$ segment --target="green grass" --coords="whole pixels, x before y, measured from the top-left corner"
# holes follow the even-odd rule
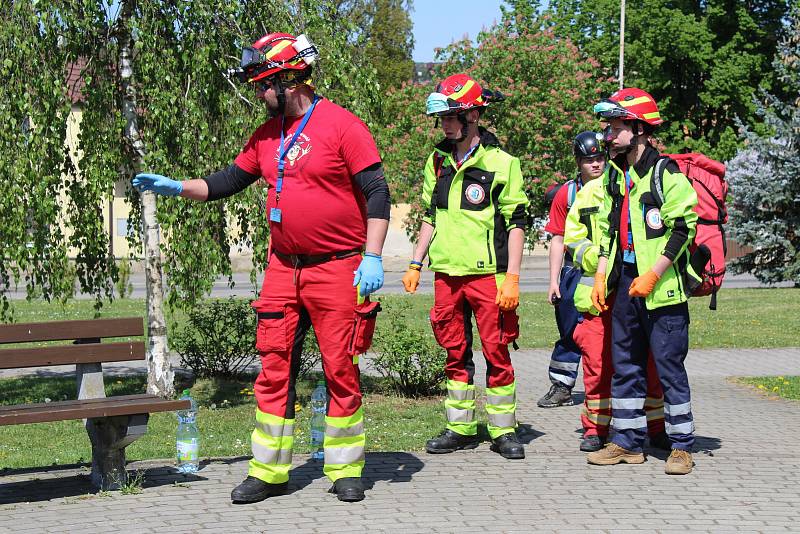
[[[722,289],[718,296],[718,308],[715,312],[708,309],[709,297],[695,298],[690,301],[690,347],[695,348],[768,348],[798,346],[795,332],[800,331],[800,289],[794,288]],[[552,308],[545,300],[545,293],[526,293],[521,295],[520,315],[521,335],[517,343],[523,348],[551,348],[558,336]],[[94,316],[93,301],[73,301],[64,305],[47,303],[40,301],[15,301],[16,321],[21,322],[78,319],[88,319]],[[380,316],[379,322],[399,319],[391,314],[392,304],[406,303],[411,307],[402,318],[410,327],[429,331],[428,311],[433,303],[433,295],[383,295],[378,298],[387,304],[387,311]],[[124,299],[108,304],[101,309],[101,317],[145,316],[145,301],[140,299]],[[179,312],[173,315],[167,312],[167,324],[185,322],[185,315]]]
[[[708,297],[690,301],[691,318],[690,341],[692,348],[782,347],[797,345],[796,333],[800,328],[800,289],[727,289],[720,292],[717,312],[708,310]],[[436,434],[444,423],[441,398],[408,399],[385,393],[379,379],[363,376],[365,394],[364,403],[367,422],[367,450],[372,451],[422,450],[426,439]],[[193,392],[200,402],[201,457],[250,455],[249,436],[253,426],[255,401],[252,397],[252,379],[237,382],[201,381],[194,385]],[[81,420],[0,427],[0,468],[38,467],[91,461],[91,449]],[[76,394],[75,377],[55,378],[26,377],[0,380],[0,405],[73,399]],[[519,343],[522,348],[550,348],[557,336],[552,307],[545,302],[543,293],[528,293],[521,296],[521,335]],[[174,457],[176,420],[172,412],[151,415],[148,433],[128,447],[128,458],[132,460]],[[379,320],[379,336],[381,323],[402,320],[410,327],[429,332],[428,311],[433,301],[432,295],[386,295],[379,298],[387,305]],[[23,301],[15,302],[17,322],[46,321],[94,318],[92,301],[71,301],[64,305]],[[762,377],[739,380],[767,393],[800,400],[800,377]],[[295,450],[300,453],[309,451],[308,423],[311,382],[298,383],[298,403]],[[106,377],[107,396],[144,392],[145,376],[130,376],[123,378]],[[111,303],[101,310],[100,317],[145,316],[144,300],[125,299]],[[173,317],[179,324],[186,320],[182,313]],[[408,306],[402,314],[397,311],[404,306]]]
[[[691,321],[689,334],[691,348],[770,348],[798,346],[796,331],[800,331],[800,288],[766,288],[738,289],[724,289],[718,294],[717,311],[708,310],[710,297],[691,298],[689,305]],[[518,343],[521,348],[551,348],[558,337],[552,306],[545,302],[545,293],[523,293],[519,310],[521,334]],[[433,303],[433,295],[388,295],[380,297],[390,305],[399,299],[409,302],[412,307],[406,318],[410,327],[430,329],[427,313]],[[386,314],[378,320],[385,320]]]
[[[445,423],[442,398],[408,399],[381,392],[382,385],[379,379],[363,377],[365,394],[364,399],[368,451],[407,451],[422,450],[425,440],[439,432]],[[255,401],[252,395],[252,380],[236,381],[199,381],[192,390],[201,404],[197,423],[201,434],[201,458],[250,455],[250,434],[254,425]],[[91,462],[91,447],[81,420],[0,427],[0,468],[38,467]],[[42,378],[38,376],[0,380],[0,389],[3,393],[1,404],[13,404],[74,399],[76,394],[74,377]],[[174,457],[177,420],[173,412],[151,414],[147,433],[127,448],[127,460],[136,460]],[[298,405],[294,451],[300,453],[309,452],[309,402],[313,381],[298,383]],[[106,377],[107,396],[145,392],[146,376],[128,376],[122,378]]]
[[[770,396],[775,396],[787,399],[796,400],[800,400],[800,376],[770,376],[766,377],[743,377],[735,379],[737,382],[751,386],[756,390]]]

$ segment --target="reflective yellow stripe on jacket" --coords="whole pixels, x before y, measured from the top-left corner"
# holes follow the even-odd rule
[[[581,269],[583,274],[575,290],[574,301],[577,310],[598,315],[598,311],[592,306],[591,293],[594,281],[593,276],[596,271],[600,249],[601,227],[599,220],[604,201],[604,191],[602,178],[589,181],[578,192],[567,216],[565,225],[564,242],[565,247],[571,254],[575,265]]]

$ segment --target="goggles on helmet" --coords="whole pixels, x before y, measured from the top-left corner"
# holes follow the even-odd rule
[[[242,54],[239,68],[229,69],[228,74],[242,83],[246,83],[259,74],[268,70],[277,68],[281,68],[285,65],[301,59],[307,66],[311,66],[319,56],[318,50],[314,44],[310,42],[306,35],[302,33],[291,45],[297,53],[290,58],[278,62],[270,60],[263,52],[253,47],[246,47],[242,50]]]
[[[633,120],[640,119],[637,115],[624,108],[614,101],[605,99],[594,105],[593,109],[594,113],[605,119],[614,119]]]

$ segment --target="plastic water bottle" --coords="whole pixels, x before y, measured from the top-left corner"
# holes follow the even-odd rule
[[[327,404],[327,394],[325,380],[319,380],[316,387],[311,396],[311,403],[312,415],[310,424],[311,446],[311,458],[316,461],[324,460],[324,451],[323,447],[325,428],[325,419]]]
[[[197,404],[190,396],[188,388],[182,392],[181,400],[189,400],[191,404],[190,410],[177,411],[178,423],[176,441],[176,454],[178,472],[191,474],[198,472],[199,462],[199,432],[196,422],[197,410],[198,412]]]

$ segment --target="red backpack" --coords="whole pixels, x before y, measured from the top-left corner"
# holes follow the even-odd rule
[[[690,263],[695,271],[701,278],[700,280],[689,277],[687,286],[692,296],[704,296],[711,295],[710,310],[716,310],[716,295],[722,283],[725,273],[725,258],[727,251],[724,226],[728,219],[725,201],[728,193],[728,184],[725,180],[725,165],[699,153],[667,154],[658,160],[654,173],[656,192],[655,196],[659,205],[663,204],[663,169],[670,159],[675,162],[682,173],[689,179],[697,194],[698,203],[694,209],[698,216],[696,234],[690,247]]]

